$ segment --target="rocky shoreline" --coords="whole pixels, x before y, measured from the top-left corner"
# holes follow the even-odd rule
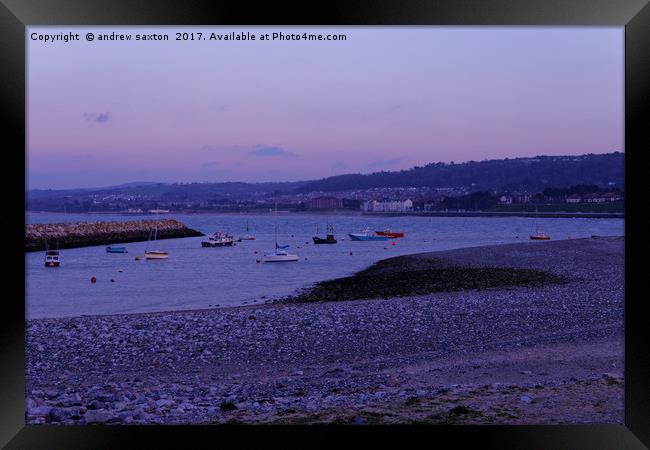
[[[149,237],[150,232],[157,226],[157,239],[166,239],[188,237],[203,236],[203,233],[189,228],[181,222],[173,219],[148,220],[89,222],[42,224],[27,224],[25,231],[25,248],[27,252],[45,250],[46,242],[52,249],[57,247],[61,249],[100,245],[146,241]]]
[[[404,257],[415,267],[444,263],[454,267],[506,267],[536,270],[562,277],[566,282],[447,291],[382,299],[364,299],[329,302],[283,303],[196,311],[28,320],[26,341],[27,377],[26,419],[28,424],[61,423],[175,424],[180,423],[336,423],[363,424],[386,423],[488,423],[492,424],[623,423],[623,293],[624,277],[623,238],[595,238],[470,248]]]

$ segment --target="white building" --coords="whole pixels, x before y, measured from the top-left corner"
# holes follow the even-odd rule
[[[380,201],[374,200],[365,201],[361,206],[361,209],[365,212],[401,212],[412,211],[413,207],[413,202],[409,199],[403,201],[389,200],[384,200]]]

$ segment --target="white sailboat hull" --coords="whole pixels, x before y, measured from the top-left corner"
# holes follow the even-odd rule
[[[299,256],[290,254],[282,255],[269,254],[264,256],[263,259],[264,262],[288,262],[299,261]]]
[[[145,259],[167,259],[169,258],[169,254],[167,252],[157,251],[152,251],[148,252],[145,252]]]

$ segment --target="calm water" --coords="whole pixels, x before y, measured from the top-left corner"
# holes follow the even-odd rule
[[[27,277],[27,316],[31,318],[126,313],[203,308],[249,304],[292,293],[315,282],[351,274],[379,260],[392,256],[437,250],[515,242],[528,242],[528,236],[535,231],[535,218],[451,218],[336,216],[329,217],[340,243],[332,245],[314,245],[311,241],[318,223],[320,236],[325,232],[325,216],[311,215],[278,215],[279,245],[290,244],[289,251],[302,257],[299,262],[271,264],[256,262],[263,254],[274,250],[274,219],[272,215],[247,216],[225,215],[170,215],[159,216],[178,219],[190,227],[206,233],[221,230],[237,236],[245,234],[247,220],[257,240],[242,242],[231,248],[202,248],[200,243],[203,238],[172,239],[159,241],[155,248],[170,252],[169,260],[135,261],[135,256],[143,254],[146,242],[126,244],[129,254],[106,254],[104,246],[62,250],[60,268],[45,268],[43,252],[26,253]],[[624,219],[593,219],[539,218],[540,228],[555,240],[603,235],[624,235]],[[28,215],[28,223],[124,220],[153,217],[96,215],[50,214],[41,213]],[[376,231],[387,227],[407,233],[405,238],[392,241],[351,242],[346,234],[360,231],[367,226]],[[92,276],[97,278],[96,284],[89,283]]]

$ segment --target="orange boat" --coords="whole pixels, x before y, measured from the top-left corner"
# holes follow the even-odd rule
[[[375,231],[376,234],[380,236],[385,236],[391,238],[401,238],[405,236],[405,232],[394,232],[388,229],[389,230],[379,231]]]

